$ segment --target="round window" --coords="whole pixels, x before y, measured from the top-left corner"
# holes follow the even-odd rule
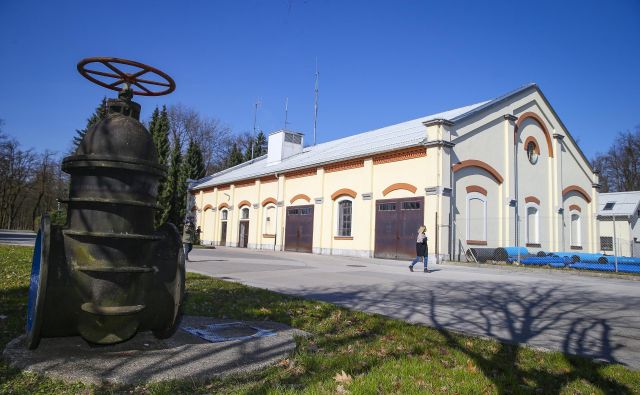
[[[535,142],[531,141],[527,144],[526,151],[527,149],[527,155],[528,159],[531,164],[536,164],[539,156],[536,151],[536,146]]]

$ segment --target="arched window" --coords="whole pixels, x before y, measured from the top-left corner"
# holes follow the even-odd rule
[[[525,241],[527,245],[534,244],[540,244],[539,233],[539,206],[535,203],[527,203],[525,206]]]
[[[486,244],[486,197],[480,193],[476,192],[467,193],[467,202],[466,206],[467,210],[467,228],[466,226],[467,240],[467,244]]]
[[[352,213],[353,201],[348,198],[343,198],[337,202],[337,236],[346,237],[350,237],[352,234]]]
[[[249,208],[247,207],[245,207],[241,209],[241,220],[248,220],[249,218]]]
[[[582,247],[581,238],[581,217],[580,212],[571,210],[570,213],[571,228],[570,229],[570,243],[571,247]]]
[[[220,213],[221,223],[220,235],[220,239],[219,243],[222,247],[226,245],[228,222],[227,224],[228,216],[228,211],[227,209],[223,209]]]
[[[275,219],[276,207],[274,204],[270,204],[266,206],[265,205],[264,210],[263,233],[266,234],[271,235],[275,234]]]

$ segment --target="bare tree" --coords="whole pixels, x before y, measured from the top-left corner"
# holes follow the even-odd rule
[[[628,131],[623,133],[619,133],[612,146],[606,154],[598,154],[592,161],[594,168],[601,172],[601,184],[603,184],[602,192],[613,191],[629,191],[640,190],[640,126],[637,126],[634,132]]]
[[[230,128],[223,124],[220,120],[200,115],[197,111],[180,103],[169,108],[169,117],[172,136],[177,139],[182,147],[187,147],[190,140],[193,140],[200,148],[202,152],[206,169],[206,173],[210,174],[221,169],[222,164],[226,157],[226,147],[229,145],[231,133]],[[174,140],[171,144],[175,144]]]
[[[4,134],[0,134],[0,177],[3,181],[0,185],[0,228],[6,228],[13,229],[17,227],[22,227],[26,224],[18,224],[16,221],[25,201],[24,198],[25,191],[32,180],[34,165],[36,161],[36,155],[30,150],[22,150],[16,140]]]

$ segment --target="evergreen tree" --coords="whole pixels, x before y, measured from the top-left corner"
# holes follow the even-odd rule
[[[85,129],[76,129],[76,136],[73,137],[73,146],[75,150],[78,147],[84,136],[91,127],[106,117],[107,113],[107,101],[106,97],[103,97],[102,101],[91,116],[87,119],[87,123]]]
[[[159,223],[171,222],[178,226],[182,222],[182,218],[180,216],[179,205],[176,205],[178,199],[176,196],[181,188],[180,182],[183,177],[182,165],[181,146],[179,139],[175,138],[173,146],[171,151],[169,164],[166,181],[160,195],[160,202],[163,202],[161,211],[162,213]]]
[[[149,130],[152,136],[153,140],[158,156],[159,163],[168,167],[170,146],[169,139],[169,130],[170,128],[168,114],[164,105],[161,112],[156,106],[149,123]],[[155,220],[156,226],[160,226],[163,222],[164,214],[164,209],[171,206],[171,195],[167,195],[165,192],[167,185],[168,176],[160,181],[158,187],[158,200],[157,202],[161,209],[156,211]]]
[[[255,146],[255,141],[253,138],[249,138],[244,155],[243,162],[248,161],[256,157],[255,154],[255,149],[254,144]]]
[[[237,165],[243,163],[244,160],[243,155],[240,149],[238,148],[237,143],[234,143],[227,159],[226,167],[229,168]]]
[[[190,140],[186,155],[186,159],[184,163],[185,169],[186,178],[190,179],[195,180],[202,178],[205,174],[205,167],[202,152],[199,146],[191,138]]]
[[[173,212],[174,224],[181,229],[182,229],[183,222],[186,214],[186,209],[187,186],[187,175],[186,166],[182,165],[178,173],[177,188],[174,195],[173,208]],[[181,161],[184,161],[184,158],[181,158]]]
[[[267,150],[268,142],[263,132],[261,131],[260,131],[257,136],[255,140],[254,147],[254,158],[257,158],[266,154],[267,154]]]

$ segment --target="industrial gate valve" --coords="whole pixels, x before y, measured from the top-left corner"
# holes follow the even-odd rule
[[[35,349],[42,337],[72,336],[79,335],[89,342],[99,344],[111,344],[128,340],[139,331],[150,330],[159,338],[171,337],[179,325],[184,295],[185,272],[184,259],[179,232],[173,224],[167,223],[155,229],[154,223],[159,181],[166,173],[165,167],[160,164],[151,135],[139,121],[140,105],[132,101],[133,94],[148,96],[168,94],[175,89],[175,82],[165,73],[144,64],[118,58],[87,58],[78,63],[78,71],[89,80],[109,89],[120,91],[118,99],[108,99],[108,115],[88,130],[73,155],[64,158],[61,168],[71,176],[66,225],[61,227],[51,224],[48,216],[43,216],[34,251],[27,315],[27,348]]]

